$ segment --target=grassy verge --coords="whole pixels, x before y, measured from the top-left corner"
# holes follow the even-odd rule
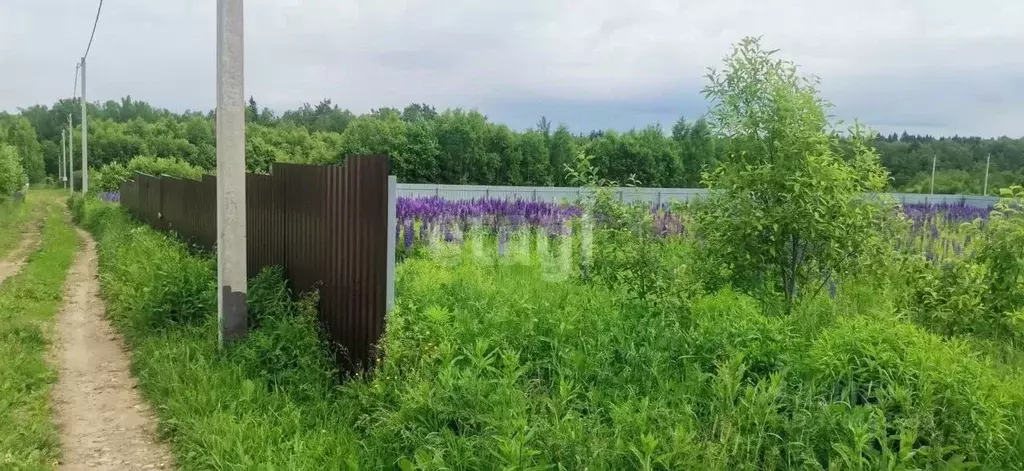
[[[20,243],[22,228],[29,222],[31,211],[30,211],[32,204],[40,202],[35,197],[30,200],[18,203],[11,201],[0,202],[0,259],[5,257]]]
[[[52,319],[60,307],[66,275],[79,243],[74,231],[57,205],[45,202],[45,215],[40,249],[32,254],[20,274],[5,281],[0,288],[0,469],[51,469],[59,456],[59,439],[57,430],[52,420],[49,398],[51,386],[56,379],[56,372],[45,359],[50,336]]]

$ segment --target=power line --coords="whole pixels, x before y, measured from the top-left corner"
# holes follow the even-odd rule
[[[75,81],[74,86],[74,90],[71,98],[72,98],[73,101],[76,95],[77,95],[78,75],[79,69],[81,65],[81,63],[76,63]]]
[[[103,3],[103,0],[100,0],[98,6],[97,11],[89,41],[84,55],[82,57],[83,61],[87,57],[91,47],[93,41],[101,11]]]

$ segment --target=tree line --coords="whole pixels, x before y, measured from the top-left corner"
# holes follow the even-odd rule
[[[701,187],[701,173],[717,163],[728,137],[715,135],[704,119],[680,119],[667,131],[658,124],[623,132],[612,130],[574,133],[564,124],[555,125],[544,116],[530,129],[518,130],[491,121],[478,111],[458,109],[439,111],[427,104],[411,104],[403,109],[381,108],[359,116],[327,99],[315,105],[307,104],[279,115],[250,98],[246,111],[247,127],[246,161],[249,172],[267,172],[273,162],[329,164],[341,162],[346,155],[385,153],[392,157],[392,170],[401,182],[418,183],[517,185],[572,185],[566,169],[578,152],[586,152],[602,177],[623,183],[630,181],[649,187]],[[890,191],[929,192],[932,158],[936,157],[935,193],[981,193],[987,156],[992,156],[988,190],[1024,181],[1024,139],[903,135],[878,136],[874,142],[890,175]],[[125,167],[135,157],[174,158],[194,167],[212,171],[216,161],[213,111],[172,112],[129,97],[89,105],[90,166],[98,169],[112,163]],[[70,113],[75,130],[75,153],[80,153],[80,106],[77,100],[62,99],[51,106],[35,105],[12,113],[0,113],[0,141],[16,148],[30,182],[42,182],[57,175],[61,135]]]

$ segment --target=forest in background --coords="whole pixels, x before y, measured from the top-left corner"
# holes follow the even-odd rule
[[[307,104],[279,115],[250,98],[247,109],[246,163],[249,171],[266,172],[273,162],[315,163],[320,164],[339,163],[345,155],[385,153],[392,157],[392,167],[400,182],[417,183],[572,186],[564,166],[572,163],[577,152],[586,152],[602,177],[624,183],[634,176],[639,185],[650,187],[701,187],[701,169],[714,164],[726,143],[724,137],[713,135],[705,120],[680,118],[669,130],[653,125],[628,131],[600,130],[584,134],[573,133],[564,123],[556,125],[543,116],[533,128],[519,131],[492,121],[476,110],[451,109],[440,112],[427,104],[411,104],[403,109],[383,108],[358,116],[326,99],[315,105]],[[981,194],[987,156],[992,156],[988,192],[995,195],[998,188],[1024,183],[1024,138],[939,137],[904,134],[879,135],[874,142],[891,177],[891,191],[927,193],[930,187],[932,159],[936,155],[935,194]],[[113,163],[125,166],[136,157],[176,158],[201,169],[213,170],[216,160],[213,112],[172,112],[129,97],[89,105],[89,166],[98,169]],[[57,176],[61,137],[69,112],[75,127],[75,154],[79,155],[81,111],[78,100],[63,99],[51,106],[35,105],[12,113],[0,112],[0,142],[17,149],[30,182],[42,182]]]

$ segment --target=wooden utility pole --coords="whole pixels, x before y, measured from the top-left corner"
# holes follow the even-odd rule
[[[243,0],[217,0],[217,100],[216,123],[217,191],[218,308],[219,322],[219,336],[221,345],[245,337],[247,332],[247,282],[245,146],[244,48]]]

